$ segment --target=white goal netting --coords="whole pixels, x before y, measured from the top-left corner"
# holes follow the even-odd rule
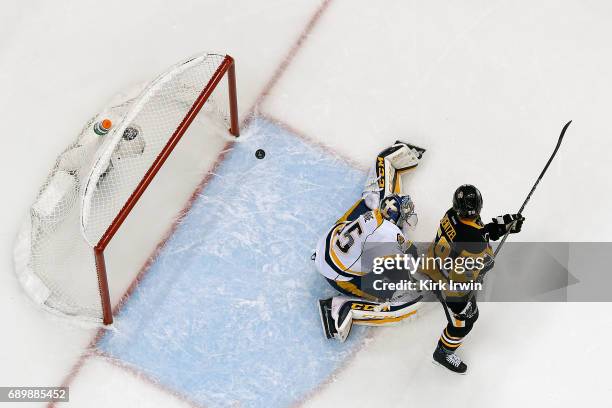
[[[150,169],[185,117],[214,77],[218,77],[227,56],[207,53],[192,58],[173,67],[140,90],[137,95],[114,103],[88,122],[75,141],[62,152],[38,193],[21,228],[14,250],[16,272],[23,286],[32,298],[49,309],[65,315],[82,317],[89,320],[102,321],[101,293],[93,250],[144,178],[149,176]],[[194,121],[206,121],[220,129],[227,129],[230,124],[227,80],[222,78]],[[101,135],[93,129],[104,119],[112,120],[112,126],[107,134]],[[113,280],[113,271],[108,271],[108,280]]]

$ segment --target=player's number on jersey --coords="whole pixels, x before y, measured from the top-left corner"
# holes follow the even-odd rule
[[[445,259],[446,258],[450,255],[451,251],[451,247],[449,243],[444,235],[441,235],[437,241],[435,245],[434,253],[435,251],[435,256],[441,259]]]
[[[336,242],[338,249],[344,253],[347,253],[355,242],[355,239],[361,235],[363,231],[358,221],[355,221],[350,225],[342,230]]]

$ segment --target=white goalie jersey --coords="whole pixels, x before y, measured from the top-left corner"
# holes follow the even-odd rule
[[[328,233],[321,238],[317,245],[315,257],[316,268],[326,278],[337,281],[348,281],[356,277],[369,273],[371,266],[362,261],[365,246],[369,243],[388,243],[397,242],[398,246],[389,246],[389,250],[393,247],[392,253],[384,254],[389,255],[402,254],[407,242],[402,231],[393,223],[384,219],[378,209],[374,209],[363,214],[351,222],[342,222],[333,226]]]

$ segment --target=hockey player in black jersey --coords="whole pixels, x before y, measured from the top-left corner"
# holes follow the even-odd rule
[[[453,262],[432,263],[421,270],[434,282],[468,282],[476,280],[479,275],[491,269],[494,264],[494,255],[488,240],[496,241],[510,229],[510,233],[520,233],[524,218],[517,214],[508,214],[495,218],[489,224],[483,224],[480,217],[483,201],[480,191],[474,186],[466,184],[459,187],[454,194],[452,208],[447,211],[440,222],[436,237],[428,250],[427,258],[445,260],[451,258]],[[450,289],[436,292],[443,306],[448,322],[440,337],[433,356],[435,362],[457,373],[466,373],[467,367],[455,353],[455,352],[472,328],[479,314],[475,296],[469,291],[459,291]],[[465,267],[467,258],[472,258],[478,267],[468,271]],[[445,266],[453,265],[450,269]]]

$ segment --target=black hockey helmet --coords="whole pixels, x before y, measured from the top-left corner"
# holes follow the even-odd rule
[[[470,184],[465,184],[458,187],[453,196],[453,209],[457,212],[460,217],[469,218],[474,218],[479,216],[483,204],[483,200],[480,191],[474,186]]]

